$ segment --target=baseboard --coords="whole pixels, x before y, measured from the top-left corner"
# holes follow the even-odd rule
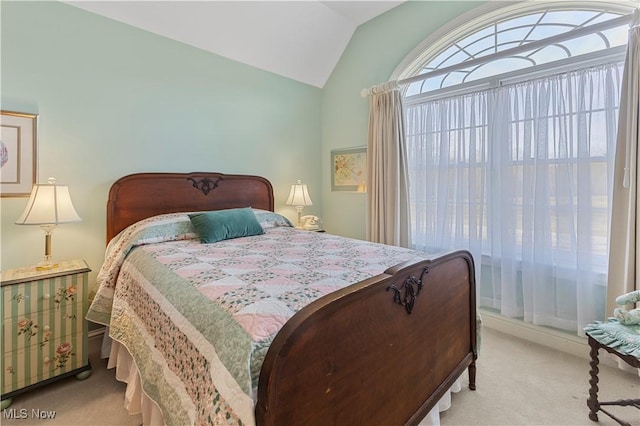
[[[510,335],[578,357],[583,359],[590,360],[590,349],[586,338],[575,336],[548,328],[534,325],[518,320],[505,317],[493,312],[480,310],[482,321],[482,326]],[[600,359],[601,363],[612,367],[617,368],[617,363],[613,357],[601,350]]]

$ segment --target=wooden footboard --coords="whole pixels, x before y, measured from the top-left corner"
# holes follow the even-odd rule
[[[469,367],[469,387],[475,390],[476,330],[476,311],[474,265],[470,252],[460,251],[417,263],[398,265],[377,276],[321,298],[300,311],[286,323],[269,348],[260,375],[256,415],[257,425],[398,425],[419,423],[460,375]]]

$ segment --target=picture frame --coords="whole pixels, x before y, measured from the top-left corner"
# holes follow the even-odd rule
[[[356,147],[354,148],[331,150],[331,191],[337,191],[366,192],[367,170],[367,152],[366,147]]]
[[[0,115],[0,197],[25,197],[30,195],[32,187],[36,181],[37,163],[37,114],[33,114],[1,110]]]

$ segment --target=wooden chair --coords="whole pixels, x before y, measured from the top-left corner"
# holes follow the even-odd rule
[[[640,368],[640,325],[626,326],[613,319],[603,322],[598,322],[588,325],[585,329],[590,347],[591,362],[589,397],[586,401],[590,411],[589,416],[590,420],[598,421],[598,411],[607,415],[621,425],[630,426],[631,424],[617,417],[605,409],[604,406],[627,406],[634,407],[640,410],[640,399],[623,399],[615,401],[602,402],[598,401],[598,397],[599,349],[603,349],[608,352],[615,355],[633,367]]]

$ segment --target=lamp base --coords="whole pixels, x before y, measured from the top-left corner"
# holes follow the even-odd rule
[[[50,234],[47,234],[46,242],[45,257],[34,267],[38,271],[45,271],[54,269],[59,267],[58,263],[52,260],[52,257],[50,253]]]
[[[34,267],[38,271],[43,271],[55,269],[59,267],[59,263],[47,262],[41,262]]]
[[[41,225],[41,227],[45,233],[45,254],[43,260],[40,262],[35,267],[37,271],[44,271],[54,269],[59,267],[58,263],[52,261],[51,249],[51,245],[52,231],[56,227],[55,223],[50,225]]]
[[[297,214],[297,223],[295,227],[297,229],[303,229],[302,221],[301,218],[301,214],[304,207],[302,206],[296,206]]]

